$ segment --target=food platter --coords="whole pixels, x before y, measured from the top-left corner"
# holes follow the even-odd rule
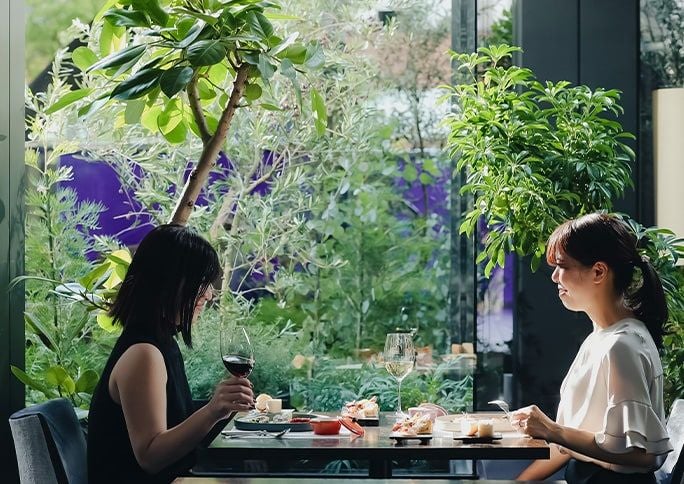
[[[290,420],[284,421],[273,421],[273,415],[267,414],[257,415],[253,414],[249,414],[239,417],[234,420],[234,428],[238,430],[254,431],[263,430],[269,432],[278,432],[288,428],[294,432],[313,431],[309,421],[310,419],[320,417],[319,415],[306,413],[298,413],[294,412]],[[268,417],[269,421],[265,421],[264,417]]]
[[[435,430],[454,432],[461,434],[461,418],[482,419],[487,419],[492,421],[493,425],[493,429],[495,433],[506,432],[512,432],[516,431],[502,412],[478,412],[478,413],[466,415],[462,414],[454,414],[436,417],[434,426]]]
[[[395,440],[397,445],[403,445],[406,441],[413,440],[419,440],[421,445],[426,445],[433,438],[432,434],[419,434],[411,435],[400,433],[394,432],[389,435],[389,439]]]
[[[474,435],[470,436],[466,435],[455,435],[452,439],[461,441],[464,443],[472,444],[477,443],[490,443],[496,440],[502,440],[502,433],[495,433],[490,436],[484,436]]]

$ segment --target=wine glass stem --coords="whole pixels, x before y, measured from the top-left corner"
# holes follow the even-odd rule
[[[401,403],[401,389],[402,379],[398,379],[398,412],[399,414],[403,414]]]

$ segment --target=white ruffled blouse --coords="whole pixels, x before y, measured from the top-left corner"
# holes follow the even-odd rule
[[[598,446],[608,452],[619,454],[639,448],[657,456],[655,467],[647,469],[604,462],[576,453],[564,447],[560,450],[579,460],[591,462],[616,472],[631,473],[651,471],[661,466],[668,452],[673,450],[666,430],[663,399],[663,372],[658,351],[646,327],[641,321],[629,318],[618,322],[605,329],[595,326],[593,331],[584,341],[561,386],[561,397],[556,421],[561,425],[593,432]]]

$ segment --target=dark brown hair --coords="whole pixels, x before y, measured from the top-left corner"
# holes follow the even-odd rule
[[[136,251],[110,311],[117,322],[125,327],[134,326],[151,332],[159,337],[170,337],[180,331],[186,345],[191,346],[191,332],[192,320],[197,300],[220,275],[220,263],[216,252],[212,246],[192,229],[181,225],[169,224],[156,227],[145,236]]]
[[[663,323],[667,320],[668,314],[666,302],[661,280],[648,260],[641,257],[637,249],[637,241],[636,236],[623,221],[614,215],[599,213],[592,213],[564,223],[555,229],[549,239],[546,254],[547,261],[551,266],[556,266],[556,253],[566,254],[585,266],[590,267],[600,261],[608,265],[614,274],[614,284],[617,294],[623,297],[626,305],[647,327],[658,348],[662,346]],[[640,278],[634,269],[640,269]]]

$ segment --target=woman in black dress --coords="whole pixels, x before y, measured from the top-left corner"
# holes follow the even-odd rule
[[[92,399],[89,416],[88,449],[88,464],[89,478],[91,483],[122,482],[170,482],[193,465],[193,451],[214,425],[233,411],[246,411],[254,406],[251,384],[247,379],[232,377],[219,383],[212,398],[205,406],[193,412],[191,395],[181,355],[175,337],[179,332],[187,346],[191,346],[191,329],[205,305],[212,297],[212,283],[221,275],[217,254],[210,244],[191,229],[176,225],[162,225],[152,230],[142,241],[133,258],[110,313],[124,329],[108,360]]]

